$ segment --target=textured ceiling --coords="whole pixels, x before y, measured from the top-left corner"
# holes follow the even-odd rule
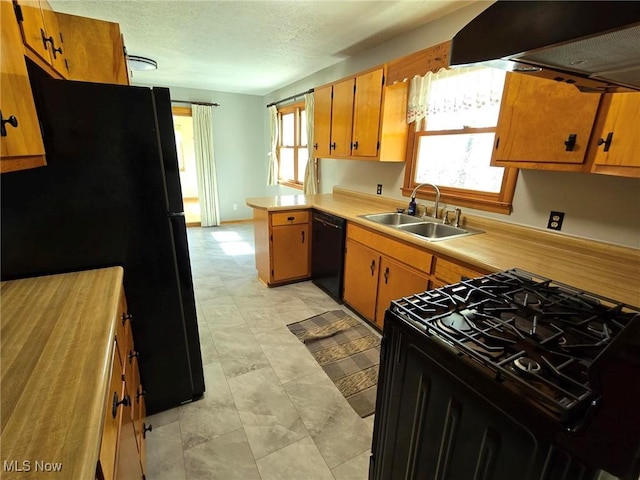
[[[134,72],[134,83],[163,85],[260,95],[264,95],[351,56],[385,42],[402,33],[413,29],[470,3],[462,0],[436,1],[405,0],[391,1],[330,0],[310,1],[177,0],[173,1],[125,0],[49,0],[55,11],[105,20],[119,23],[129,54],[150,57],[158,62],[158,70],[151,72]]]

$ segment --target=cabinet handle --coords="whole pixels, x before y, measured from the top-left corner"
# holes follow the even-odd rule
[[[606,138],[606,139],[607,140],[600,138],[597,143],[599,146],[604,144],[605,145],[603,150],[604,152],[608,152],[612,141],[613,136],[613,132],[609,132]]]
[[[147,427],[146,423],[143,422],[143,438],[146,439],[146,432],[151,432],[153,429],[152,425],[148,425]]]
[[[0,109],[1,129],[1,136],[6,138],[7,134],[7,130],[5,126],[6,122],[7,123],[13,127],[16,128],[18,127],[18,122],[17,118],[13,115],[12,115],[5,119],[2,115],[2,113]]]
[[[372,277],[373,275],[374,277],[375,264],[375,260],[372,260],[370,267]]]
[[[47,43],[50,43],[53,54],[54,59],[56,59],[57,58],[56,53],[58,53],[62,54],[63,52],[61,47],[55,48],[54,40],[52,36],[50,36],[47,38],[45,33],[43,29],[41,29],[41,35],[43,42],[45,50],[48,50]]]
[[[294,221],[295,219],[295,217],[294,216],[291,216],[287,217],[287,220],[290,221]]]
[[[385,280],[385,284],[388,284],[388,280],[390,271],[389,272],[389,267],[386,267],[385,269],[384,276]]]
[[[318,148],[318,143],[316,143],[318,142],[314,143],[314,149],[317,150]]]
[[[575,134],[571,133],[568,137],[564,142],[565,148],[566,146],[565,151],[573,151],[574,148],[576,143],[577,138],[577,134]]]
[[[136,399],[140,400],[138,399],[141,397],[146,397],[146,391],[142,389],[136,394]]]
[[[140,354],[138,351],[134,351],[130,350],[128,357],[129,361],[129,363],[131,363],[133,358],[139,358]]]
[[[128,319],[131,323],[133,320],[133,315],[128,313],[123,313],[122,316],[122,325],[124,325]]]
[[[353,143],[352,144],[352,148],[355,150],[359,149],[358,148],[359,142],[357,141]]]
[[[336,148],[336,143],[334,142],[332,143],[330,143],[330,150],[335,150]]]
[[[112,409],[112,415],[115,419],[117,413],[117,409],[119,405],[129,406],[131,405],[130,398],[127,394],[121,399],[123,400],[118,401],[118,396],[117,392],[114,392],[114,395]]]
[[[301,233],[302,242],[304,245],[305,241],[305,233],[303,230]]]

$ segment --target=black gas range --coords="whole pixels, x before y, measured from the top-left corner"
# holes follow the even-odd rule
[[[460,282],[393,301],[386,315],[371,463],[370,478],[483,479],[595,479],[602,469],[621,478],[636,480],[640,474],[640,310],[524,271],[514,269]]]

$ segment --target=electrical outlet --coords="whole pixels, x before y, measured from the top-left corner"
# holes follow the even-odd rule
[[[559,212],[551,211],[550,214],[547,226],[547,228],[554,230],[560,231],[561,229],[564,217],[564,212]]]
[[[376,193],[379,195],[383,194],[382,193],[382,184],[377,184],[377,188]]]
[[[237,211],[238,207],[238,206],[237,204],[233,204],[232,207],[234,211]]]

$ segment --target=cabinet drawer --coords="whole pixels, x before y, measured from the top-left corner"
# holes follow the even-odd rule
[[[453,284],[461,281],[462,277],[473,278],[481,276],[485,274],[473,269],[439,258],[436,260],[435,271],[435,276],[446,284]],[[441,284],[436,286],[442,286]]]
[[[353,224],[349,223],[347,227],[347,238],[354,240],[375,250],[427,274],[431,274],[433,256],[432,254],[416,246],[409,245],[393,239],[384,235],[378,234]]]
[[[309,223],[309,211],[303,210],[299,211],[293,211],[285,212],[271,213],[271,226],[289,225],[296,224],[302,224]]]

